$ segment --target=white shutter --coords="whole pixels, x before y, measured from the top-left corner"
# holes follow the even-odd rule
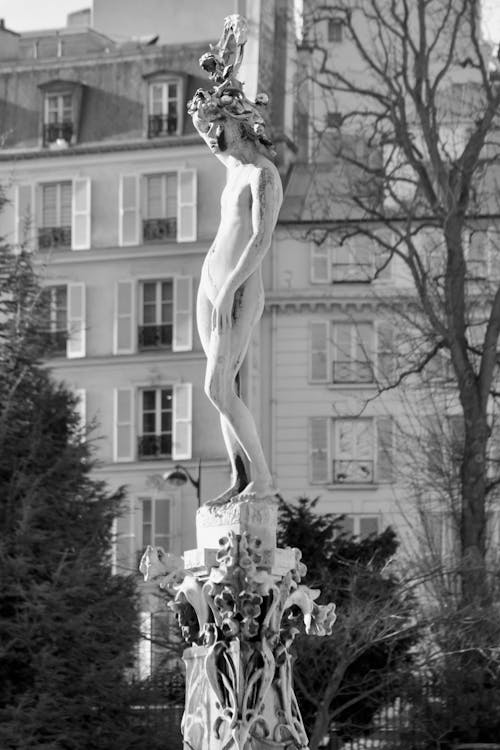
[[[392,325],[386,322],[381,321],[377,323],[377,376],[381,383],[385,383],[393,381],[395,374],[395,361],[394,338],[394,331]]]
[[[119,246],[129,246],[139,244],[139,180],[137,175],[121,175],[119,186]]]
[[[177,242],[189,242],[196,241],[197,237],[197,177],[195,169],[179,170],[178,177],[177,236]]]
[[[16,186],[15,193],[15,221],[14,242],[16,246],[23,246],[28,250],[33,250],[33,240],[35,233],[34,189],[32,184],[21,184]]]
[[[192,457],[192,383],[181,383],[174,386],[174,392],[173,407],[174,411],[173,420],[173,435],[172,458],[175,460],[186,460]]]
[[[328,358],[328,345],[329,321],[319,321],[317,322],[312,322],[310,326],[309,357],[309,378],[310,382],[327,382],[328,378],[329,365]]]
[[[114,432],[113,459],[115,462],[132,461],[135,455],[134,434],[134,392],[132,388],[119,388],[114,390]]]
[[[118,281],[115,288],[115,309],[114,332],[114,354],[129,354],[135,352],[135,282],[131,280]]]
[[[313,417],[309,419],[309,436],[310,458],[310,475],[311,483],[327,483],[329,479],[329,437],[328,430],[330,423],[329,417]]]
[[[380,417],[376,419],[377,433],[377,481],[383,483],[391,483],[393,480],[394,472],[393,459],[394,455],[393,444],[393,425],[391,417]]]
[[[68,322],[67,358],[78,358],[85,357],[86,353],[86,315],[85,292],[85,284],[81,282],[68,284]]]
[[[314,242],[311,243],[310,250],[310,279],[311,283],[328,283],[330,280],[330,260],[329,243],[326,241],[319,245]]]
[[[174,312],[173,341],[173,351],[188,351],[192,349],[193,308],[192,291],[192,280],[191,276],[176,276],[174,279],[174,292],[173,296]]]
[[[72,203],[72,246],[74,250],[78,250],[89,249],[91,245],[91,226],[90,222],[91,212],[91,182],[90,178],[76,178],[73,180]]]

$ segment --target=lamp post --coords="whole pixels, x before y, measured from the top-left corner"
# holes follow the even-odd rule
[[[198,509],[200,508],[201,502],[201,459],[199,459],[198,468],[198,477],[196,480],[187,469],[180,464],[176,464],[172,470],[163,474],[163,480],[175,486],[183,486],[188,480],[196,490],[197,502]]]

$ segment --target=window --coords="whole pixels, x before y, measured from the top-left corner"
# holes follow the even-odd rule
[[[355,322],[327,321],[321,320],[310,323],[309,379],[310,383],[355,384],[370,384],[377,380],[391,380],[395,352],[392,346],[392,329],[384,320],[376,323],[365,321]]]
[[[59,356],[65,356],[66,352],[67,328],[67,289],[66,285],[61,285],[44,288],[42,292],[41,299],[41,310],[46,342],[46,355]]]
[[[38,244],[40,250],[71,249],[72,225],[72,182],[63,182],[42,184],[40,188],[41,198],[40,223],[38,233]]]
[[[172,279],[146,280],[137,284],[136,280],[124,280],[117,283],[115,295],[114,354],[133,354],[137,349],[170,349],[175,352],[192,350],[192,327],[193,319],[192,278],[188,276],[176,276]],[[136,295],[139,295],[139,311],[136,315]]]
[[[180,104],[179,100],[180,96],[180,85],[178,81],[157,81],[149,84],[149,106],[148,129],[148,137],[151,138],[178,134],[180,130]]]
[[[184,382],[171,385],[152,387],[147,386],[137,390],[131,387],[122,387],[114,390],[114,423],[113,460],[117,462],[128,462],[136,460],[154,460],[158,458],[171,458],[178,461],[190,459],[192,452],[192,384]]]
[[[48,145],[62,141],[68,144],[71,142],[73,135],[73,95],[70,93],[49,93],[45,95],[45,104],[43,138],[44,145]]]
[[[328,112],[326,116],[326,128],[333,128],[337,129],[341,127],[343,119],[342,113],[338,112]]]
[[[312,417],[309,425],[311,482],[338,485],[360,485],[393,482],[393,431],[392,420],[388,417],[366,418],[334,419],[327,417]]]
[[[141,638],[138,643],[136,665],[138,679],[148,679],[159,670],[163,674],[168,670],[172,671],[179,667],[178,649],[173,649],[171,644],[175,643],[180,645],[181,641],[174,613],[169,611],[159,611],[155,612],[140,612],[140,624]],[[182,716],[179,716],[179,723]]]
[[[177,239],[177,172],[162,174],[150,175],[145,178],[145,217],[143,221],[143,242],[149,242],[162,241],[166,239]]]
[[[158,241],[194,242],[197,238],[197,176],[194,168],[149,175],[121,175],[119,190],[119,246],[129,246]]]
[[[339,523],[340,529],[340,533],[344,533],[358,537],[362,540],[379,533],[380,523],[380,517],[377,515],[345,515]]]
[[[311,248],[310,279],[312,283],[369,283],[375,280],[386,280],[390,278],[390,264],[386,253],[367,237],[354,237],[342,239],[332,235],[320,244],[313,242]]]
[[[140,416],[141,424],[138,445],[138,458],[170,458],[172,454],[172,430],[173,392],[171,387],[146,389],[140,391]]]
[[[343,40],[343,21],[338,18],[332,18],[328,20],[328,41],[335,43],[341,43]]]
[[[149,545],[156,547],[162,547],[166,553],[170,551],[171,523],[171,500],[167,498],[159,498],[141,497],[140,501],[142,508],[142,545],[141,556],[145,547]]]
[[[332,325],[333,341],[332,382],[337,383],[373,383],[373,371],[371,363],[373,358],[373,324],[369,323],[352,324],[336,323]]]
[[[154,281],[144,282],[140,285],[141,295],[142,324],[139,328],[139,348],[144,349],[160,347],[172,348],[174,311],[173,310],[173,280],[166,281]]]
[[[46,287],[42,292],[40,302],[40,311],[46,338],[46,356],[66,356],[70,358],[77,358],[84,357],[86,352],[85,336],[85,285],[79,282],[65,285],[57,285]]]

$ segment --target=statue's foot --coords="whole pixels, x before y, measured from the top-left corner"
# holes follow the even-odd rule
[[[234,500],[256,500],[271,499],[276,502],[278,502],[278,498],[279,490],[270,482],[251,481],[245,488],[244,490],[240,492]]]
[[[238,483],[234,483],[225,491],[215,498],[204,503],[205,506],[211,507],[215,507],[224,505],[238,498],[238,495],[241,489],[241,485]]]

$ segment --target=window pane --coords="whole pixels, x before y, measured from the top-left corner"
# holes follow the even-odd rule
[[[142,392],[143,402],[143,411],[154,411],[156,403],[156,394],[155,390],[145,390]]]
[[[143,499],[142,501],[143,515],[143,522],[146,523],[150,523],[152,519],[151,514],[151,500],[149,499]]]
[[[165,410],[172,410],[172,388],[167,389],[162,389],[161,394],[161,407],[162,411]]]
[[[143,434],[155,434],[156,430],[156,422],[154,413],[147,412],[143,414]]]
[[[144,325],[149,325],[156,324],[156,304],[145,304],[143,308],[143,321]]]
[[[144,302],[155,302],[156,298],[156,282],[150,283],[143,283],[143,296]]]
[[[155,502],[155,536],[159,534],[164,535],[168,535],[170,532],[170,501],[166,499],[157,499]]]
[[[176,99],[177,97],[177,93],[178,87],[176,83],[171,83],[169,84],[168,85],[168,95],[169,99]]]
[[[177,174],[166,174],[166,218],[177,218]]]
[[[171,432],[172,428],[172,414],[169,410],[168,412],[164,411],[166,412],[162,412],[161,419],[161,432],[164,433]]]
[[[42,227],[52,227],[57,226],[57,185],[52,184],[42,186]]]
[[[164,201],[163,197],[164,177],[163,175],[152,175],[147,178],[147,206],[146,208],[147,218],[164,218]]]
[[[162,304],[162,308],[161,323],[164,324],[171,323],[173,320],[173,304],[169,303]]]
[[[373,534],[378,534],[378,517],[374,516],[375,517],[360,517],[360,529],[359,534],[362,540],[363,539]]]
[[[65,182],[60,185],[60,226],[71,226],[72,220],[72,184],[69,182]]]
[[[170,281],[164,281],[161,286],[162,290],[162,301],[171,301],[173,298],[173,283]]]

